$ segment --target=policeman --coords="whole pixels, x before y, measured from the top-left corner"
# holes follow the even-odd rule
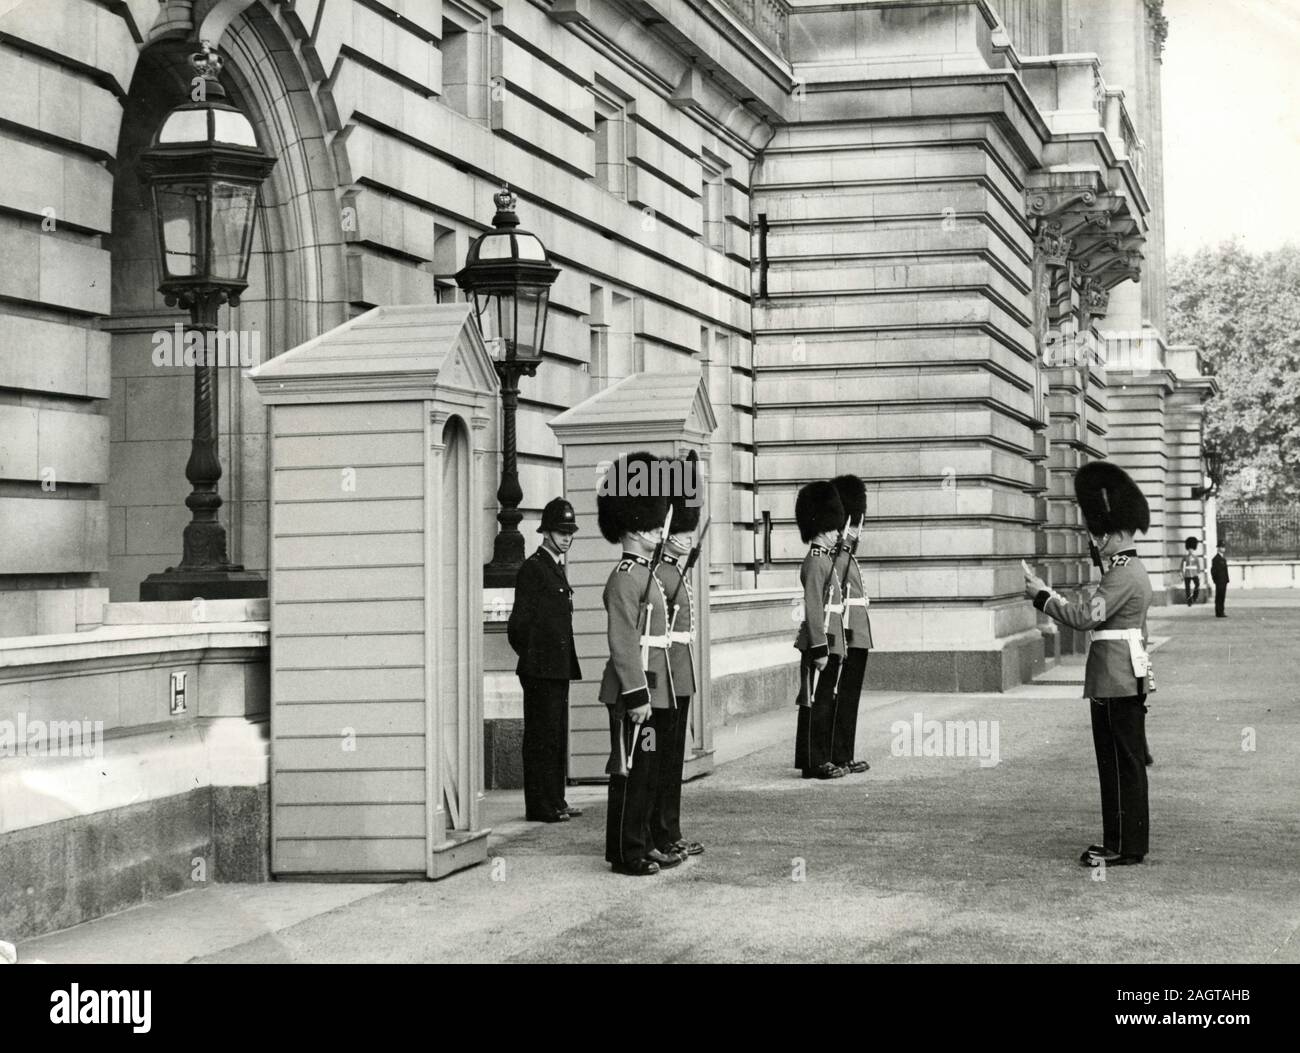
[[[524,693],[523,757],[526,819],[541,822],[560,822],[583,814],[565,801],[569,682],[582,679],[573,637],[573,595],[563,563],[578,528],[571,503],[558,496],[545,506],[538,532],[544,535],[540,546],[521,566],[516,580],[514,604],[507,627],[509,643],[519,657],[517,671]]]
[[[831,561],[837,538],[846,519],[836,487],[830,481],[818,481],[806,485],[797,494],[795,514],[802,540],[810,545],[800,570],[800,580],[803,587],[803,617],[794,647],[802,651],[795,761],[804,778],[830,779],[843,777],[846,772],[831,761],[836,683],[844,653],[841,586]]]
[[[651,807],[651,834],[656,847],[662,853],[685,857],[701,854],[705,848],[700,842],[684,839],[680,823],[682,774],[689,731],[690,701],[696,690],[693,650],[695,627],[693,588],[685,570],[695,539],[693,534],[699,523],[700,508],[683,495],[673,495],[671,531],[664,548],[663,559],[656,573],[667,599],[670,646],[669,659],[674,695],[675,709],[661,711],[656,715],[668,739],[660,741],[658,788]]]
[[[1226,557],[1227,547],[1225,543],[1221,541],[1217,544],[1215,557],[1211,560],[1211,578],[1214,585],[1215,605],[1215,617],[1227,617],[1224,608],[1229,579],[1227,562]]]
[[[872,643],[868,604],[855,551],[862,528],[866,507],[866,492],[863,480],[847,473],[832,480],[848,518],[844,526],[849,542],[846,552],[836,560],[835,572],[843,584],[845,653],[836,696],[831,755],[832,764],[851,773],[861,773],[870,769],[868,761],[853,759],[859,706],[869,651]]]
[[[654,573],[655,557],[661,554],[665,517],[670,506],[667,496],[619,493],[613,482],[606,482],[597,498],[599,530],[608,542],[622,545],[623,555],[606,582],[603,598],[608,620],[608,658],[598,697],[609,709],[611,748],[606,844],[606,858],[616,872],[636,876],[651,875],[681,862],[681,856],[657,851],[650,830],[651,804],[656,792],[660,743],[667,743],[665,712],[673,709],[675,693],[668,656],[669,648],[667,599]],[[628,471],[615,464],[606,478],[610,481],[630,479],[640,474],[629,467],[638,461],[651,466],[645,476],[655,479],[654,459],[649,453],[634,453],[625,456]]]
[[[1085,866],[1141,864],[1148,851],[1148,788],[1145,755],[1145,696],[1154,689],[1146,648],[1146,617],[1152,594],[1148,573],[1133,546],[1134,533],[1149,530],[1149,503],[1130,477],[1115,464],[1099,460],[1082,466],[1074,477],[1075,495],[1089,533],[1093,560],[1104,572],[1095,596],[1070,603],[1052,591],[1024,563],[1026,594],[1033,598],[1034,606],[1062,624],[1092,632],[1085,673],[1084,695],[1089,699],[1102,802],[1103,843],[1088,846],[1078,861]]]

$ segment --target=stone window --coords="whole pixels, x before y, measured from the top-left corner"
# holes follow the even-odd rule
[[[723,161],[705,150],[701,160],[703,179],[701,200],[702,212],[702,241],[711,247],[725,251],[726,247],[726,181],[729,168]]]
[[[595,147],[595,181],[599,186],[618,197],[625,198],[627,190],[627,110],[625,101],[615,95],[613,91],[598,83],[591,88],[595,101],[595,121],[592,136]]]
[[[475,5],[448,0],[443,7],[442,39],[441,44],[443,95],[444,103],[460,114],[486,126],[489,122],[489,24],[486,11],[478,11]]]

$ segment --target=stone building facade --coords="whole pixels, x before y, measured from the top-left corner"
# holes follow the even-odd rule
[[[196,41],[212,41],[225,59],[223,80],[278,162],[262,193],[249,290],[225,321],[265,361],[376,306],[451,300],[469,241],[488,226],[502,181],[562,270],[553,292],[545,363],[522,387],[518,432],[525,538],[562,483],[560,449],[547,421],[633,372],[700,372],[717,415],[710,482],[714,722],[789,702],[794,672],[791,612],[800,554],[792,501],[801,482],[851,470],[870,488],[863,562],[877,646],[869,687],[1000,691],[1081,644],[1058,636],[1020,595],[1020,559],[1035,560],[1061,589],[1088,581],[1086,546],[1071,499],[1070,474],[1084,459],[1112,455],[1148,487],[1157,524],[1143,546],[1160,592],[1174,582],[1181,536],[1202,531],[1199,410],[1210,389],[1194,350],[1166,347],[1159,70],[1166,29],[1158,0],[130,0],[9,0],[0,14],[0,605],[0,714],[106,721],[111,786],[68,768],[59,793],[26,777],[31,761],[0,759],[0,857],[68,891],[62,900],[0,908],[29,932],[78,919],[187,882],[191,858],[213,856],[220,876],[259,876],[264,825],[232,837],[230,815],[265,816],[265,613],[256,603],[167,611],[134,603],[141,580],[179,560],[190,426],[190,370],[156,361],[157,336],[182,319],[164,304],[137,157],[166,110],[182,97]],[[233,558],[254,570],[267,567],[268,414],[240,368],[221,374],[222,490]],[[484,628],[490,778],[508,782],[521,706],[501,622],[510,596],[491,597]],[[50,842],[73,858],[105,823],[138,824],[169,815],[148,865],[98,864],[114,881],[56,873]],[[199,780],[187,786],[157,775],[179,718]],[[186,673],[198,700],[173,717],[174,673]],[[487,457],[477,492],[493,495],[500,463]],[[492,499],[478,512],[485,538],[496,528]],[[489,421],[487,447],[500,451],[499,420]]]

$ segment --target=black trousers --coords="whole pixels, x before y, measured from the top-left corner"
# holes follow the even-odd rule
[[[1224,610],[1225,596],[1227,588],[1227,583],[1215,583],[1215,612],[1216,616],[1225,616]]]
[[[830,762],[835,721],[836,684],[840,669],[841,656],[830,654],[825,669],[817,673],[814,662],[805,655],[802,660],[800,674],[807,686],[810,677],[815,677],[816,683],[811,706],[799,706],[795,750],[795,766],[806,774],[814,772],[824,764]]]
[[[853,759],[860,699],[869,651],[861,648],[850,648],[847,652],[840,675],[833,726],[831,753],[831,762],[838,766],[845,766]]]
[[[1187,605],[1190,606],[1195,603],[1199,596],[1200,582],[1198,578],[1184,578],[1185,594]]]
[[[677,696],[676,710],[656,710],[660,732],[657,780],[651,806],[650,833],[654,847],[663,850],[683,838],[680,824],[682,776],[689,725],[690,696]]]
[[[568,710],[569,684],[568,680],[555,680],[520,677],[524,695],[524,725],[522,750],[524,774],[525,808],[527,818],[549,817],[567,806],[565,798],[567,766]]]
[[[1103,845],[1107,850],[1125,855],[1146,855],[1149,847],[1148,781],[1145,760],[1146,749],[1144,696],[1093,699],[1090,704],[1103,814]]]
[[[669,740],[663,732],[668,720],[663,715],[672,711],[655,708],[649,720],[638,726],[626,717],[616,718],[611,706],[609,712],[612,753],[608,799],[606,841],[606,860],[611,863],[630,864],[646,856],[654,847],[650,824],[652,806],[658,785],[660,750]],[[626,774],[620,774],[617,770],[620,755],[628,760]]]

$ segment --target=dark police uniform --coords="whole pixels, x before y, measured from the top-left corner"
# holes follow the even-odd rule
[[[813,543],[800,569],[804,615],[794,646],[802,652],[795,762],[805,778],[813,778],[831,762],[832,740],[834,730],[836,685],[845,651],[842,615],[842,589],[831,560],[832,549]],[[814,663],[819,656],[828,658],[825,668],[818,672]]]
[[[872,638],[868,610],[869,600],[864,591],[860,569],[855,555],[849,554],[847,561],[839,560],[843,568],[845,655],[838,686],[830,761],[838,767],[861,766],[861,770],[867,770],[866,761],[854,761],[854,752],[859,705]]]
[[[1224,606],[1225,606],[1226,592],[1229,580],[1227,562],[1222,553],[1217,552],[1211,562],[1211,578],[1215,588],[1215,617],[1226,617]]]
[[[668,719],[661,715],[674,711],[674,684],[668,656],[669,647],[666,597],[657,577],[649,590],[649,669],[642,667],[642,597],[651,578],[649,559],[626,551],[606,582],[603,598],[608,618],[608,657],[598,697],[609,709],[611,757],[607,770],[610,776],[605,860],[617,866],[631,866],[647,858],[655,847],[650,828],[651,803],[657,788],[660,746],[667,743]],[[638,727],[626,716],[629,710],[648,703],[653,707],[651,719]]]
[[[691,700],[697,689],[693,657],[695,629],[693,590],[689,580],[681,571],[686,559],[666,552],[656,573],[668,603],[668,621],[670,629],[669,663],[675,704],[673,709],[660,711],[656,716],[666,737],[659,742],[660,748],[657,787],[651,810],[651,834],[655,845],[661,852],[684,851],[695,854],[704,849],[696,843],[684,841],[680,823],[682,774],[689,731],[689,716]]]
[[[1103,848],[1130,860],[1139,861],[1149,850],[1148,782],[1145,761],[1145,698],[1149,691],[1149,661],[1146,657],[1146,618],[1152,595],[1148,572],[1132,548],[1111,555],[1095,596],[1070,603],[1051,591],[1039,591],[1033,605],[1055,620],[1076,629],[1092,631],[1085,673],[1084,696],[1089,699],[1103,810]]]
[[[569,683],[582,678],[573,637],[573,593],[562,565],[543,547],[539,547],[521,566],[516,582],[514,604],[507,627],[509,642],[519,657],[516,671],[523,687],[524,701],[523,763],[526,818],[538,821],[554,821],[569,808],[565,801]]]

